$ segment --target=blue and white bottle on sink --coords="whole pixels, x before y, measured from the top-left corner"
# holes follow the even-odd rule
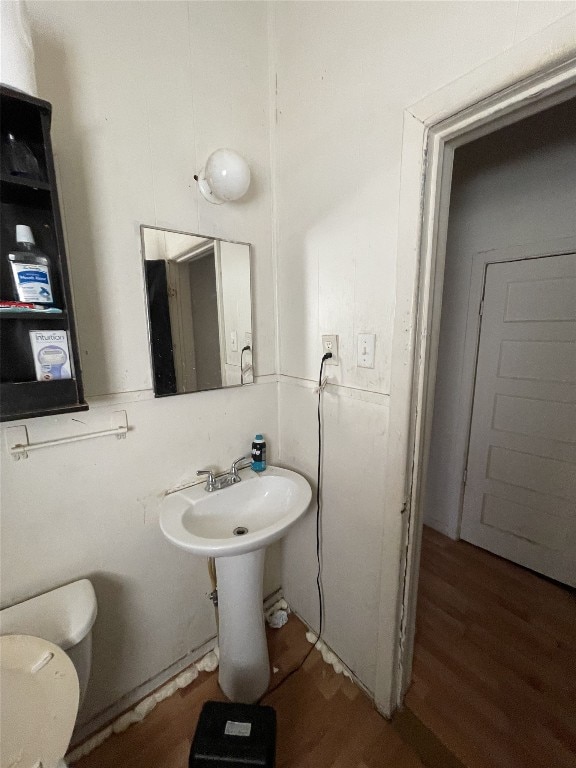
[[[251,468],[256,472],[263,472],[266,468],[266,443],[262,434],[257,434],[252,444],[252,449],[251,453],[252,461]]]

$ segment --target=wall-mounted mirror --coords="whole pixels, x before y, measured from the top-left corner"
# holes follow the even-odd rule
[[[153,227],[140,226],[149,322],[149,336],[155,395],[163,396],[253,383],[253,363],[250,245],[237,243]]]

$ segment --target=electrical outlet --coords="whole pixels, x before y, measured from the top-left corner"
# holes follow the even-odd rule
[[[323,354],[332,353],[332,357],[325,361],[325,365],[339,365],[338,348],[338,335],[322,335],[322,344]]]

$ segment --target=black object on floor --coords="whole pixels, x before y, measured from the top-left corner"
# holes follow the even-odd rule
[[[208,701],[204,704],[198,722],[190,753],[189,768],[246,768],[250,766],[260,766],[264,768],[274,768],[276,751],[276,713],[272,707],[266,706]]]

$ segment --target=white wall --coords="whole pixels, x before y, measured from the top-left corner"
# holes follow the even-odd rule
[[[374,690],[377,655],[379,595],[388,591],[400,557],[398,511],[388,508],[383,483],[389,400],[390,358],[395,295],[397,228],[404,109],[574,9],[574,3],[476,2],[439,3],[387,2],[274,3],[272,48],[277,76],[275,150],[279,301],[279,342],[282,380],[280,391],[281,459],[313,475],[316,439],[315,396],[304,384],[317,378],[321,354],[320,335],[327,332],[340,335],[341,366],[328,369],[333,386],[327,388],[325,400],[326,440],[324,527],[324,582],[326,602],[326,638],[370,690]],[[284,550],[283,581],[287,598],[309,622],[317,626],[317,600],[314,588],[315,543],[311,519],[289,536]],[[376,334],[376,367],[372,371],[355,367],[356,334],[369,331]],[[381,647],[379,652],[392,656],[393,648]]]
[[[254,266],[256,369],[260,375],[275,373],[275,321],[272,252],[268,95],[267,8],[261,3],[108,2],[29,2],[40,96],[54,103],[53,140],[58,162],[85,384],[92,403],[88,413],[26,421],[31,442],[110,427],[110,412],[119,407],[127,411],[130,431],[126,440],[102,439],[36,452],[27,461],[11,462],[2,440],[2,606],[86,575],[94,581],[99,603],[92,681],[82,719],[89,719],[214,636],[215,628],[205,561],[178,550],[164,540],[157,523],[159,501],[165,490],[194,479],[196,469],[212,465],[222,467],[248,451],[255,432],[266,432],[273,461],[277,451],[277,385],[273,382],[240,389],[152,400],[138,225],[143,223],[253,243]],[[232,146],[250,162],[255,183],[246,200],[233,206],[212,206],[198,194],[193,177],[209,153],[220,146]],[[266,591],[279,587],[278,556],[271,551]]]
[[[59,167],[74,290],[81,343],[82,365],[89,395],[148,389],[151,383],[145,329],[145,309],[137,227],[141,223],[254,243],[257,314],[261,320],[256,364],[260,375],[274,371],[274,321],[271,250],[268,73],[266,7],[257,3],[111,2],[48,3],[31,1],[30,7],[41,95],[54,102],[53,137]],[[215,206],[200,198],[193,178],[211,151],[222,145],[233,145],[250,163],[256,181],[245,199],[233,206]],[[117,337],[113,346],[106,342],[111,336]],[[227,53],[214,56],[215,47]]]
[[[559,239],[576,235],[576,101],[566,103],[457,150],[455,156],[446,257],[446,265],[433,427],[425,506],[425,523],[453,538],[458,538],[462,487],[470,412],[462,402],[466,397],[465,344],[473,259],[481,251],[498,251],[520,245],[539,244],[543,252]]]

